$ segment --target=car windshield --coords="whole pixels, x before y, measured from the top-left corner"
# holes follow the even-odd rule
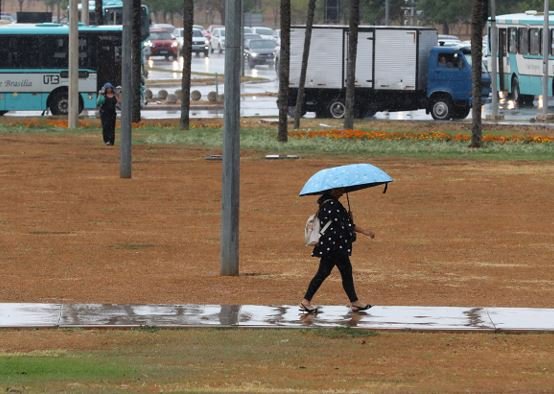
[[[221,37],[225,37],[225,30],[221,29],[223,30],[219,30],[218,32]]]
[[[274,49],[275,47],[275,42],[272,40],[251,40],[249,43],[250,48],[253,49]]]
[[[266,35],[273,35],[273,30],[268,28],[256,28],[256,32],[257,34]]]
[[[201,31],[199,30],[195,30],[197,29],[193,30],[193,37],[203,37],[203,35]]]
[[[153,40],[172,40],[173,38],[173,37],[170,33],[166,32],[151,32],[150,35],[150,39]]]

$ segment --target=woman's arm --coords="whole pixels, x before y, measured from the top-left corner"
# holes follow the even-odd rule
[[[372,239],[376,238],[375,237],[375,233],[371,230],[369,229],[365,229],[360,226],[356,224],[354,227],[355,232],[363,234]]]

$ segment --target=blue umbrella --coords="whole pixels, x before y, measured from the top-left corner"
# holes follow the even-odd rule
[[[333,189],[343,189],[346,193],[384,184],[386,190],[388,183],[394,181],[389,175],[379,168],[370,164],[350,164],[321,170],[314,174],[305,184],[299,194],[300,196],[315,195],[320,194]]]

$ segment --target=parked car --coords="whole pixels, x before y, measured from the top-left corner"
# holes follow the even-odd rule
[[[205,57],[209,56],[209,42],[203,34],[201,29],[193,28],[192,47],[192,52],[196,54],[197,56],[201,53],[203,53]],[[181,46],[180,54],[183,56],[183,47]]]
[[[225,46],[225,28],[217,28],[212,31],[212,32],[210,40],[210,52],[213,53],[216,49],[219,53],[223,53]]]
[[[257,26],[256,27],[252,27],[252,33],[260,35],[263,39],[268,39],[275,40],[274,37],[274,33],[273,29],[267,27]]]
[[[153,56],[164,56],[168,61],[170,56],[174,59],[177,59],[179,51],[178,49],[179,45],[177,40],[175,36],[168,32],[163,30],[150,30],[150,35],[148,39],[145,43],[145,46],[150,49],[148,57]]]
[[[251,33],[245,33],[243,36],[244,41],[244,45],[246,46],[250,40],[255,39],[262,39],[262,37],[260,35]]]
[[[272,39],[252,39],[246,45],[245,43],[244,54],[245,60],[250,68],[253,68],[257,65],[266,65],[273,66],[275,59],[274,60],[275,41]]]
[[[439,45],[444,46],[457,46],[462,45],[462,42],[458,37],[453,35],[448,35],[440,34],[439,33],[438,38]]]
[[[182,28],[176,28],[173,33],[173,34],[176,38],[178,43],[179,53],[181,53],[183,45],[183,35],[184,29]]]
[[[159,23],[161,24],[155,24],[151,25],[150,29],[156,31],[165,31],[170,33],[173,34],[175,29],[176,29],[174,25],[170,24],[165,24]]]

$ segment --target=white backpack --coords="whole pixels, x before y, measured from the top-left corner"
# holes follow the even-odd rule
[[[317,213],[314,214],[310,215],[306,222],[305,227],[305,234],[304,232],[305,244],[307,246],[314,246],[318,244],[320,237],[324,234],[331,224],[331,221],[327,222],[321,229],[321,224]],[[325,200],[322,205],[326,202]]]

